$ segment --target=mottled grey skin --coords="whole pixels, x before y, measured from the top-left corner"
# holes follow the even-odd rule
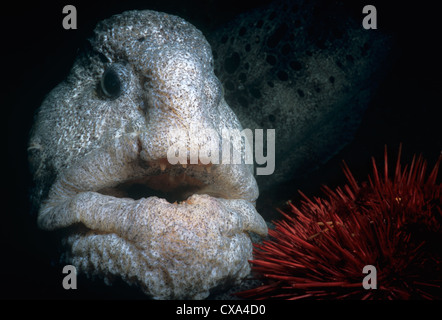
[[[362,7],[359,15],[353,19],[348,11],[337,1],[318,1],[289,0],[273,2],[269,5],[241,15],[229,24],[208,36],[215,58],[215,71],[224,87],[226,100],[245,128],[276,129],[276,162],[274,175],[256,177],[261,194],[272,190],[278,183],[289,180],[296,181],[301,176],[321,165],[352,140],[364,113],[385,73],[391,45],[387,36],[378,30],[365,30],[362,26]]]
[[[99,23],[90,42],[90,48],[81,54],[72,68],[70,75],[49,94],[38,111],[29,144],[29,157],[35,184],[33,201],[38,213],[38,226],[44,230],[63,231],[64,262],[75,265],[78,271],[93,277],[99,277],[109,284],[117,276],[129,284],[136,284],[148,295],[157,299],[205,298],[215,289],[237,283],[251,272],[248,260],[252,257],[252,246],[248,231],[266,236],[267,226],[254,207],[259,192],[250,165],[170,165],[166,159],[168,149],[174,142],[169,134],[170,129],[197,132],[201,149],[212,140],[205,129],[220,133],[223,128],[242,130],[241,124],[224,100],[220,83],[214,74],[211,49],[201,32],[181,18],[151,11],[130,11]],[[115,96],[104,78],[105,72],[118,74],[121,89]],[[146,186],[166,193],[175,191],[175,203],[148,194]],[[189,148],[193,142],[191,134],[189,139],[183,138]],[[134,188],[143,194],[134,195]]]

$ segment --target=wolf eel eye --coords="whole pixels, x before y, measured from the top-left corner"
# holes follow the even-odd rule
[[[113,100],[117,98],[123,94],[126,90],[130,79],[129,78],[130,74],[125,65],[120,63],[113,63],[107,67],[102,76],[101,81],[101,87],[102,91],[109,99]]]

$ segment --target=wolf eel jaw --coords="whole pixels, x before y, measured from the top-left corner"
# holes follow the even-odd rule
[[[81,225],[81,232],[76,229],[67,235],[65,242],[70,248],[66,255],[69,262],[87,270],[93,264],[93,273],[97,273],[107,279],[117,276],[141,286],[145,293],[155,298],[205,298],[214,286],[224,283],[221,279],[241,279],[251,271],[247,261],[251,259],[251,244],[247,231],[263,236],[267,235],[267,225],[255,209],[253,203],[258,193],[255,179],[245,165],[212,165],[210,172],[196,165],[183,168],[179,165],[164,168],[164,159],[147,161],[141,159],[140,135],[130,134],[123,136],[102,148],[94,151],[65,171],[53,185],[48,198],[43,204],[38,219],[39,227],[46,230],[56,230]],[[150,178],[169,174],[174,170],[192,181],[199,179],[201,190],[179,203],[172,203],[154,196],[137,200],[125,197],[118,197],[106,194],[131,181],[143,181]],[[112,255],[112,266],[118,261],[118,269],[106,269],[100,264]],[[215,277],[207,274],[211,269],[218,270]],[[205,275],[205,279],[192,275],[192,271]],[[218,193],[222,194],[221,198],[208,195]],[[87,252],[88,259],[77,254]],[[188,289],[192,281],[193,290]],[[134,256],[143,257],[137,260]]]

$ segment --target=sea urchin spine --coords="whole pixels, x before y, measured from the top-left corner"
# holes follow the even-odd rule
[[[410,165],[403,168],[400,163],[400,149],[393,176],[389,178],[389,169],[386,148],[384,158],[383,175],[379,171],[373,157],[373,172],[366,182],[358,183],[344,162],[344,171],[348,184],[334,190],[324,186],[325,197],[310,199],[304,195],[299,207],[289,204],[290,213],[279,210],[285,218],[275,222],[275,230],[269,230],[270,239],[254,246],[253,271],[263,280],[263,284],[256,288],[238,293],[240,297],[247,298],[300,299],[304,298],[329,299],[433,299],[442,297],[441,285],[442,281],[440,246],[442,242],[441,184],[436,182],[441,155],[430,173],[426,175],[427,165],[422,156],[414,156]],[[377,274],[377,289],[365,290],[361,284],[365,275],[361,272],[366,265],[376,266]]]

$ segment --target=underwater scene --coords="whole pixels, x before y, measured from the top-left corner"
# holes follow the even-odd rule
[[[441,300],[442,192],[439,168],[442,157],[440,50],[437,46],[439,30],[434,5],[339,0],[177,1],[148,0],[31,4],[20,12],[18,3],[5,10],[6,47],[2,51],[7,72],[5,83],[8,149],[4,154],[8,183],[3,186],[7,200],[1,234],[4,249],[2,299],[99,299],[186,300],[169,309],[172,315],[212,316],[230,314],[271,315],[271,300]],[[200,300],[213,301],[209,308]]]

